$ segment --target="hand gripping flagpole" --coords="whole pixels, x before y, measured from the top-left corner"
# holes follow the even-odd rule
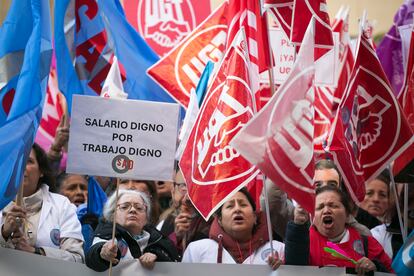
[[[115,208],[113,218],[112,238],[112,245],[116,244],[115,243],[115,239],[116,223],[117,208],[117,204],[119,196],[119,188],[120,180],[121,179],[117,178],[116,191],[116,198],[115,203],[116,201]],[[113,264],[111,259],[109,269],[109,276],[112,276],[112,270]]]
[[[266,218],[267,222],[268,233],[270,245],[271,252],[271,256],[274,257],[273,239],[273,235],[271,222],[270,217],[270,212],[269,203],[268,192],[266,188],[265,179],[266,181],[266,176],[263,175],[263,185],[265,205]],[[269,41],[268,46],[269,56],[270,68],[268,68],[269,80],[271,95],[275,94],[274,80],[273,71],[274,66],[273,61],[273,55],[270,40]],[[266,24],[265,25],[268,38],[269,40],[270,36],[269,34],[268,19],[268,13],[264,11],[263,6],[262,0],[258,0],[261,13],[261,17],[265,13],[266,16],[265,19]]]

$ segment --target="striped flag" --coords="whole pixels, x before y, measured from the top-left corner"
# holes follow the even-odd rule
[[[0,209],[4,208],[15,196],[22,181],[26,162],[30,152],[41,117],[50,67],[52,53],[50,29],[50,21],[49,0],[16,0],[11,3],[9,12],[0,29],[0,72],[6,72],[6,74],[0,74],[0,94],[11,89],[15,90],[7,116],[4,121],[0,122],[0,169],[2,176],[0,182]]]

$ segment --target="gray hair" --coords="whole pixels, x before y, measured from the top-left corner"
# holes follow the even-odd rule
[[[150,221],[151,215],[151,204],[148,196],[144,193],[139,191],[131,190],[119,190],[118,197],[118,202],[123,196],[127,195],[131,195],[139,197],[143,200],[144,204],[146,207],[146,217],[148,222]],[[105,204],[103,212],[103,216],[106,221],[111,222],[113,221],[114,212],[117,204],[116,192],[114,192],[108,199],[106,203]]]

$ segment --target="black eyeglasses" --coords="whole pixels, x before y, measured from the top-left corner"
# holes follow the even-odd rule
[[[140,213],[145,213],[146,211],[146,205],[144,204],[139,203],[135,203],[125,202],[126,203],[119,204],[117,205],[118,209],[122,212],[129,212],[133,206],[135,210]]]

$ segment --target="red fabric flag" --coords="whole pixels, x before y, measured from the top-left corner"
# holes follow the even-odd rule
[[[269,61],[269,45],[265,17],[261,16],[261,8],[258,1],[246,0],[229,0],[228,21],[229,30],[227,40],[228,44],[231,43],[241,27],[245,28],[246,37],[250,60],[253,70],[257,67],[260,73],[268,69]]]
[[[327,7],[326,0],[302,0],[300,1],[295,1],[293,9],[293,15],[291,32],[290,37],[291,42],[300,44],[303,38],[307,27],[313,15],[315,19],[315,43],[316,47],[333,46],[333,41],[329,17]]]
[[[287,80],[281,85],[265,107],[244,127],[231,143],[246,159],[258,166],[263,173],[308,211],[312,212],[314,208],[314,197],[313,176],[314,172],[313,149],[313,84],[315,72],[314,61],[314,35],[313,30],[314,22],[309,28],[303,42],[305,47],[301,47],[295,64]]]
[[[226,14],[229,3],[225,2],[207,18],[172,50],[156,63],[147,70],[147,73],[176,100],[184,107],[187,108],[189,102],[191,89],[195,89],[207,62],[220,63],[226,48],[227,24]]]
[[[369,181],[376,176],[405,149],[412,143],[413,134],[393,94],[392,90],[370,41],[362,34],[359,39],[356,61],[353,69],[348,87],[339,108],[332,127],[334,131],[328,148],[332,154],[354,201],[359,202],[364,199],[365,191],[364,181]]]
[[[66,103],[63,94],[59,90],[57,83],[56,69],[52,68],[49,75],[47,90],[43,111],[41,120],[38,131],[36,135],[35,142],[39,144],[43,148],[48,151],[55,138],[56,130],[58,126],[65,111]]]
[[[255,106],[253,93],[250,85],[248,53],[244,29],[241,29],[231,46],[226,52],[222,62],[208,90],[180,161],[180,167],[188,187],[189,196],[193,204],[204,218],[208,219],[223,202],[240,188],[255,180],[258,170],[242,157],[229,143],[237,133],[253,116]]]
[[[402,91],[399,96],[398,99],[401,106],[404,114],[412,130],[414,131],[414,28],[411,33],[411,39],[408,57],[408,61],[406,71],[405,82]],[[410,183],[414,182],[414,175],[413,171],[414,167],[414,147],[410,146],[407,150],[402,153],[400,157],[395,160],[393,171],[396,176],[396,180],[400,182],[406,182]]]
[[[323,152],[323,149],[326,145],[331,125],[336,115],[341,98],[344,93],[349,80],[351,71],[354,63],[354,59],[350,47],[349,42],[350,42],[348,30],[349,22],[349,9],[341,9],[336,16],[332,25],[332,31],[339,33],[340,42],[339,53],[339,73],[338,82],[336,88],[326,87],[316,87],[315,92],[315,128],[314,141],[315,151],[319,152]]]
[[[191,0],[181,1],[159,0],[129,0],[127,1],[122,1],[126,17],[132,26],[136,29],[149,45],[159,56],[163,56],[171,50],[211,13],[211,8],[210,1]]]
[[[288,38],[290,37],[292,21],[293,9],[294,4],[295,0],[265,0],[264,5],[264,6],[273,18],[277,21],[279,25],[283,30],[286,35],[287,39]]]

